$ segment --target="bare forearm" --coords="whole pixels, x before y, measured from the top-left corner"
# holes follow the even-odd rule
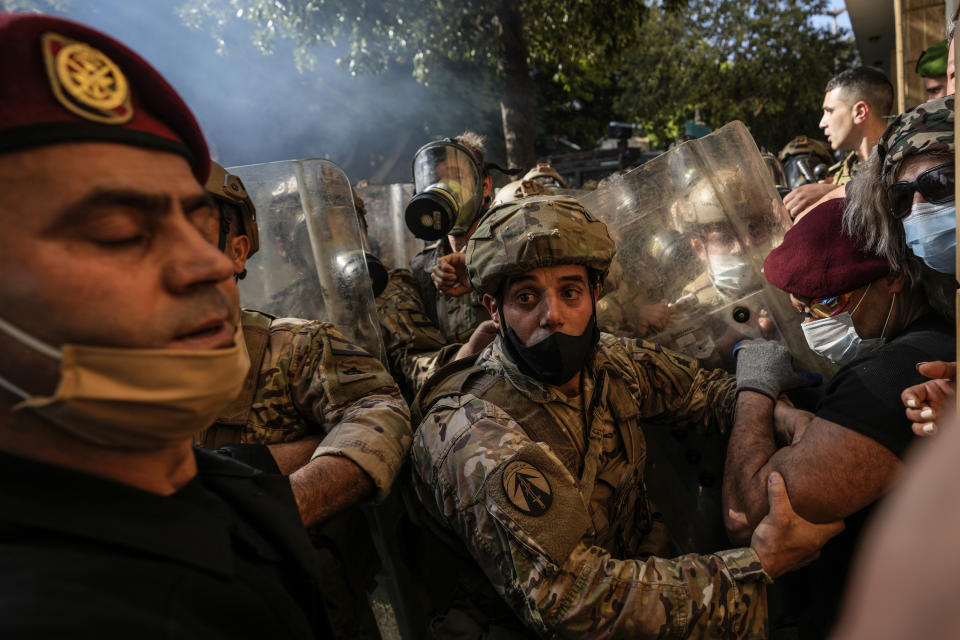
[[[765,395],[750,391],[742,391],[738,394],[734,424],[728,447],[723,484],[723,510],[728,533],[734,543],[745,544],[749,542],[752,531],[767,512],[766,489],[766,477],[769,471],[768,464],[776,449],[773,424],[774,402]]]
[[[371,477],[357,465],[346,457],[323,454],[290,475],[291,486],[303,521],[306,526],[314,525],[363,500],[373,493],[375,487]]]
[[[289,475],[309,462],[312,455],[321,441],[321,436],[310,436],[294,441],[267,445],[282,475]]]

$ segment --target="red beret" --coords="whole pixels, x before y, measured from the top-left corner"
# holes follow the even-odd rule
[[[891,271],[889,264],[880,256],[863,250],[862,245],[843,231],[842,218],[846,199],[831,199],[817,206],[804,216],[785,234],[783,242],[768,255],[764,263],[764,274],[770,283],[787,292],[803,298],[821,298],[849,292],[864,286]]]
[[[191,112],[176,92],[153,67],[123,44],[104,34],[74,22],[44,15],[0,13],[0,153],[42,145],[80,141],[98,141],[113,142],[177,153],[187,158],[199,183],[205,183],[209,168],[209,153],[200,128]]]

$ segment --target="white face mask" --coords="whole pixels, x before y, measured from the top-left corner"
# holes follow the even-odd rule
[[[856,312],[869,289],[869,286],[851,313],[843,312],[838,315],[802,324],[801,326],[810,349],[819,355],[838,365],[846,364],[861,355],[881,347],[886,341],[884,337],[886,327],[892,311],[896,293],[892,297],[890,307],[880,337],[871,339],[864,339],[857,333],[852,320],[852,314]]]
[[[232,348],[206,350],[121,348],[66,344],[57,349],[39,340],[0,318],[0,330],[22,344],[60,363],[60,380],[52,396],[35,396],[8,380],[0,377],[0,386],[25,400],[12,407],[14,412],[29,409],[62,428],[86,440],[102,446],[145,450],[161,448],[182,442],[210,425],[219,414],[240,392],[250,364],[241,328],[237,327]]]
[[[707,253],[710,274],[713,284],[719,288],[737,292],[741,292],[754,288],[759,283],[756,273],[749,262],[740,256],[728,254],[717,254]]]

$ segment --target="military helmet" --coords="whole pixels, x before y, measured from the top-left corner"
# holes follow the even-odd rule
[[[534,196],[504,207],[488,214],[466,244],[466,265],[469,281],[474,289],[494,295],[508,276],[523,274],[537,268],[568,264],[579,264],[600,273],[602,285],[617,250],[605,224],[592,215],[574,197],[562,196]]]
[[[720,170],[713,174],[712,179],[700,177],[686,193],[685,197],[675,203],[676,212],[680,229],[687,232],[696,230],[700,226],[727,221],[728,217],[725,206],[734,207],[740,215],[749,215],[747,195],[738,181],[738,177],[734,170]]]
[[[221,212],[221,239],[225,239],[229,229],[228,213],[219,204],[226,202],[239,210],[241,215],[240,222],[242,233],[248,237],[250,246],[248,258],[254,254],[259,249],[259,238],[255,207],[239,177],[229,173],[219,164],[211,161],[210,174],[206,184],[206,190],[216,199]]]
[[[783,162],[790,157],[796,155],[811,153],[823,159],[828,164],[833,164],[833,156],[830,147],[823,141],[809,138],[805,135],[799,135],[782,148],[779,154],[778,159]]]
[[[547,195],[547,191],[538,183],[525,178],[524,179],[511,182],[505,185],[498,190],[494,199],[489,208],[491,210],[510,204],[522,198],[539,195]]]
[[[554,186],[549,183],[554,183],[557,188],[569,189],[569,185],[549,163],[538,163],[535,167],[530,170],[523,176],[523,180],[533,181],[544,186]]]

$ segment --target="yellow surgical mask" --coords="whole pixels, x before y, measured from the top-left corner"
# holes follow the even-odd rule
[[[29,409],[74,435],[101,446],[145,450],[156,449],[182,442],[210,425],[224,408],[239,395],[250,365],[241,327],[236,328],[233,347],[208,350],[118,348],[65,344],[59,351],[0,318],[0,330],[25,345],[60,362],[60,380],[52,396],[33,396],[7,380],[0,378],[0,386],[25,399],[13,407],[13,411]]]

